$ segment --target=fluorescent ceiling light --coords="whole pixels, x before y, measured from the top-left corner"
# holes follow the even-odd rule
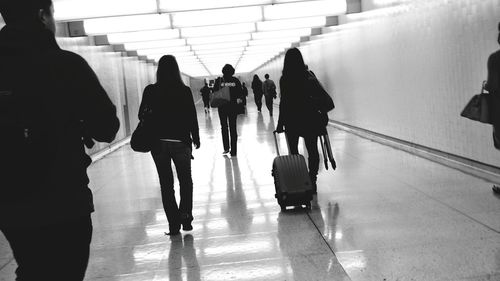
[[[271,5],[263,7],[264,11],[264,16],[265,20],[271,20],[289,18],[295,18],[312,16],[329,15],[336,15],[345,14],[347,10],[347,5],[345,0],[322,0],[318,1],[312,1],[282,4]]]
[[[136,42],[164,40],[179,38],[180,34],[180,30],[176,29],[163,29],[159,30],[141,31],[136,32],[114,33],[107,35],[108,40],[110,44],[118,44]]]
[[[251,32],[255,32],[255,23],[241,23],[239,24],[229,24],[221,26],[220,25],[210,26],[197,27],[183,28],[181,30],[181,37],[193,37],[212,36],[232,34],[238,34]]]
[[[241,41],[237,42],[230,42],[213,44],[197,45],[193,45],[192,48],[194,51],[205,50],[212,50],[222,48],[244,47],[247,46],[247,42],[245,41]]]
[[[186,45],[186,40],[184,39],[170,39],[172,40],[167,40],[151,41],[143,42],[125,43],[124,45],[126,50],[150,49],[157,48],[164,48],[182,46]]]
[[[172,14],[172,24],[176,27],[188,27],[197,26],[212,25],[236,23],[253,22],[262,20],[262,12],[260,7],[254,6],[256,7],[249,7],[233,8],[209,10],[186,12],[181,12]]]
[[[187,39],[187,43],[191,45],[204,44],[208,44],[225,42],[240,41],[250,40],[252,36],[248,33],[243,33],[245,34],[237,34],[229,35],[217,36],[205,37],[189,38]]]
[[[274,31],[260,32],[252,33],[252,39],[267,39],[284,37],[301,36],[307,36],[311,35],[311,28],[301,28],[299,29],[294,29],[284,30]]]
[[[296,36],[294,37],[289,37],[272,39],[252,40],[247,43],[249,44],[247,45],[252,46],[271,45],[287,43],[286,44],[297,42],[300,41],[300,37]]]
[[[86,19],[90,18],[101,17],[120,16],[134,14],[140,14],[153,13],[157,12],[156,0],[143,0],[139,1],[135,0],[87,0],[83,1],[79,0],[54,0],[55,19],[59,21],[68,20]]]
[[[217,49],[209,50],[198,50],[194,52],[198,55],[213,54],[223,54],[227,52],[240,52],[245,50],[245,47],[236,47],[234,48]]]
[[[273,2],[270,0],[181,0],[183,1],[175,0],[159,0],[160,4],[160,9],[165,12],[185,11],[194,10],[204,9],[225,8],[244,6],[261,5],[266,4],[270,4]]]
[[[84,21],[84,27],[86,34],[91,35],[122,32],[161,29],[167,29],[171,27],[169,17],[168,15],[163,14],[161,15],[147,15],[129,16],[106,18],[89,19]]]
[[[222,58],[227,57],[240,56],[244,53],[242,52],[229,52],[231,53],[215,54],[197,55],[199,59],[210,58]]]
[[[272,49],[281,49],[279,48],[285,49],[290,47],[291,45],[291,43],[280,43],[282,44],[268,45],[250,46],[245,48],[246,51],[265,50]]]
[[[188,46],[182,46],[178,47],[163,48],[151,49],[138,49],[137,52],[141,57],[141,55],[158,54],[166,54],[182,52],[187,52],[191,51],[191,48]]]
[[[279,30],[292,29],[323,26],[326,25],[326,17],[323,16],[319,17],[311,17],[291,19],[257,22],[257,31],[266,31]]]

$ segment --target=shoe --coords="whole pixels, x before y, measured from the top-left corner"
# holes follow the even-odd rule
[[[493,185],[492,189],[495,194],[499,194],[500,196],[500,186],[494,185]]]
[[[183,213],[185,214],[181,214],[181,222],[183,231],[189,231],[193,230],[192,224],[191,223],[193,219],[193,217],[191,215],[187,214]]]
[[[230,151],[229,149],[226,150],[225,151],[224,149],[223,154],[227,154],[231,152]]]
[[[233,157],[235,157],[237,155],[235,151],[234,153],[232,152],[229,154]]]
[[[180,225],[179,225],[174,228],[169,228],[169,232],[167,232],[169,233],[165,232],[165,235],[172,236],[180,234]]]

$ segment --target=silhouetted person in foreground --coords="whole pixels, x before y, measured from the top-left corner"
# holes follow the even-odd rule
[[[493,120],[493,139],[495,149],[500,149],[500,115],[499,108],[495,107],[499,104],[497,99],[500,99],[500,50],[499,50],[490,55],[487,65],[488,75],[487,80],[486,89],[489,93],[493,95],[493,108],[491,116]],[[500,194],[500,186],[493,185],[493,190],[496,194]],[[500,45],[500,22],[498,28],[499,33],[497,41]]]
[[[211,89],[209,88],[207,83],[205,83],[203,88],[201,88],[200,93],[201,91],[202,98],[204,105],[205,114],[206,112],[207,114],[210,110],[210,99]]]
[[[169,224],[169,235],[179,235],[181,224],[184,231],[192,230],[192,224],[193,184],[191,172],[192,144],[198,149],[200,145],[199,130],[196,111],[192,95],[191,89],[183,83],[177,62],[174,56],[166,55],[161,58],[158,64],[157,75],[157,82],[146,87],[144,91],[139,111],[139,120],[147,110],[151,110],[154,135],[156,140],[151,153],[156,166],[160,182],[163,207]],[[175,196],[172,161],[175,166],[180,188],[180,203],[178,207]]]
[[[214,91],[218,91],[222,87],[230,87],[230,101],[223,105],[219,106],[218,110],[221,126],[221,130],[223,141],[224,154],[230,153],[231,156],[237,156],[237,123],[238,107],[242,102],[243,93],[240,81],[235,77],[233,77],[235,70],[230,64],[226,64],[222,69],[223,77],[215,80]],[[230,140],[228,139],[230,134]]]
[[[87,268],[92,234],[91,214],[94,210],[91,191],[88,187],[89,181],[86,170],[92,161],[84,149],[84,142],[91,146],[94,140],[105,142],[112,142],[119,128],[119,121],[116,116],[116,110],[92,69],[83,58],[76,54],[60,49],[55,39],[55,24],[52,0],[1,0],[0,12],[7,25],[0,31],[0,184],[0,228],[9,243],[18,266],[16,270],[17,280],[83,280]]]
[[[309,156],[308,161],[309,175],[313,186],[313,190],[316,191],[316,184],[319,167],[319,154],[317,146],[318,136],[325,134],[328,117],[326,114],[318,114],[318,109],[324,105],[328,108],[333,108],[333,102],[330,97],[321,95],[319,82],[306,69],[303,58],[300,52],[297,48],[292,48],[287,51],[284,60],[284,65],[280,82],[280,87],[281,95],[279,117],[276,131],[281,132],[286,131],[289,143],[291,154],[298,154],[298,143],[299,137],[303,137]]]
[[[244,81],[242,84],[242,102],[243,106],[245,106],[246,108],[248,93],[248,89]]]
[[[273,99],[276,99],[277,95],[276,90],[276,86],[273,80],[269,79],[269,74],[265,74],[265,80],[263,83],[263,91],[265,99],[266,105],[268,109],[270,116],[273,116]]]
[[[259,79],[258,75],[254,75],[253,78],[251,87],[253,92],[254,96],[255,103],[259,112],[261,112],[262,105],[263,87],[262,81]]]

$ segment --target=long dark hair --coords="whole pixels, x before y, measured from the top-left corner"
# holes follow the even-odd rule
[[[288,80],[293,79],[293,80],[298,79],[302,80],[307,78],[306,73],[306,68],[301,52],[296,48],[291,48],[286,52],[284,60],[284,65],[282,73],[284,79]]]
[[[174,56],[170,55],[165,55],[160,58],[158,65],[157,72],[157,83],[161,86],[175,87],[186,86],[182,80],[178,64]]]
[[[261,81],[256,73],[253,77],[253,79],[252,83],[258,82],[262,82]]]

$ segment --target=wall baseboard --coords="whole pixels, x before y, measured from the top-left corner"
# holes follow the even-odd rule
[[[353,134],[406,152],[432,161],[460,171],[467,174],[480,178],[491,183],[500,184],[500,168],[498,167],[456,155],[448,153],[395,138],[357,127],[336,121],[330,119],[330,125],[336,128]]]
[[[113,152],[123,146],[128,144],[130,142],[130,138],[132,137],[129,136],[124,139],[109,145],[109,146],[97,152],[90,155],[91,158],[93,162],[97,161],[103,158],[109,154]]]

